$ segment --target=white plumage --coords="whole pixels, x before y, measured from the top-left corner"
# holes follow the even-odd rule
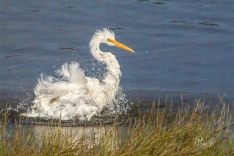
[[[60,118],[63,120],[74,119],[72,118],[77,117],[81,120],[90,120],[94,115],[98,113],[107,105],[113,102],[119,89],[119,85],[121,76],[120,66],[115,56],[109,52],[102,52],[99,47],[101,43],[106,44],[110,46],[116,46],[122,48],[131,52],[135,52],[133,50],[120,43],[115,40],[115,36],[113,32],[106,28],[96,31],[91,40],[89,45],[91,53],[95,59],[106,64],[107,71],[104,76],[104,79],[101,81],[95,78],[86,77],[83,70],[79,66],[77,62],[66,63],[61,66],[61,68],[55,71],[57,78],[50,76],[45,77],[42,75],[39,79],[34,91],[36,97],[34,101],[32,108],[27,115],[33,117],[39,116],[41,117],[56,118]]]

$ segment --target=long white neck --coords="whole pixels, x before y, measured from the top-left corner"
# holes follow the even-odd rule
[[[107,74],[106,72],[104,78],[102,81],[103,85],[103,89],[102,91],[106,92],[109,98],[106,99],[106,100],[111,102],[116,95],[119,89],[120,78],[121,76],[120,66],[115,56],[109,52],[102,52],[100,49],[100,44],[101,44],[100,40],[96,38],[97,36],[94,39],[93,37],[91,41],[90,42],[90,49],[91,53],[95,59],[106,64]]]

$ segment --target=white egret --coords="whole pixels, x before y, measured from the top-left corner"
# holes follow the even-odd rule
[[[42,75],[39,79],[34,91],[36,96],[33,105],[31,109],[27,115],[33,117],[37,117],[60,118],[63,120],[74,119],[72,118],[77,117],[81,120],[90,120],[93,116],[101,111],[107,104],[112,103],[118,93],[121,74],[120,66],[116,58],[113,54],[109,52],[105,52],[101,51],[99,46],[103,43],[111,46],[115,46],[126,50],[130,52],[134,52],[134,50],[115,40],[115,36],[113,32],[108,29],[104,28],[95,32],[89,44],[90,50],[93,57],[98,61],[105,63],[107,71],[104,76],[104,79],[102,80],[85,76],[84,72],[79,66],[77,62],[66,63],[61,66],[61,69],[56,70],[55,72],[59,78],[57,78],[50,76],[45,77]]]

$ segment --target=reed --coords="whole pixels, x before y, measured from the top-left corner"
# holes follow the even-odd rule
[[[118,118],[115,123],[109,126],[100,125],[100,127],[81,127],[83,128],[72,127],[62,128],[58,122],[58,126],[53,126],[48,122],[47,126],[41,126],[39,130],[35,130],[36,126],[32,126],[25,130],[25,126],[19,122],[15,124],[15,130],[9,130],[9,124],[7,121],[7,114],[1,119],[0,136],[0,155],[7,156],[17,155],[18,156],[52,156],[101,155],[109,155],[113,156],[126,155],[126,156],[133,155],[161,155],[169,156],[186,155],[207,155],[211,156],[222,155],[234,155],[234,143],[233,134],[231,130],[231,119],[228,108],[224,104],[221,110],[206,111],[207,109],[202,101],[198,100],[193,107],[182,107],[176,112],[165,109],[159,109],[157,104],[153,105],[151,110],[149,111],[139,113],[137,117],[129,117],[125,124],[121,125],[118,124]]]

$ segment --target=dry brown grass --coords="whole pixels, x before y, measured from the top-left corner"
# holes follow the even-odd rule
[[[176,112],[158,109],[153,106],[151,111],[139,114],[137,118],[129,117],[129,121],[125,125],[117,126],[117,124],[105,127],[93,127],[93,131],[84,127],[84,128],[79,129],[75,127],[65,128],[60,126],[54,127],[48,123],[48,126],[42,127],[36,132],[33,125],[30,130],[25,131],[24,126],[19,123],[15,125],[17,129],[13,132],[7,131],[7,116],[2,119],[0,132],[1,136],[0,145],[0,155],[9,156],[15,155],[20,156],[62,156],[99,155],[124,156],[135,155],[133,156],[156,155],[174,156],[181,155],[207,155],[211,156],[222,155],[234,155],[234,144],[232,132],[230,131],[231,119],[227,108],[224,104],[222,110],[217,111],[207,112],[203,102],[198,100],[193,108],[185,107],[181,108]]]

